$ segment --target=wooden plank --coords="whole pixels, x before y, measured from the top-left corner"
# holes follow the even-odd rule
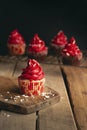
[[[55,65],[52,65],[42,64],[42,66],[45,72],[46,78],[46,85],[50,86],[50,87],[58,92],[59,92],[60,96],[60,101],[59,103],[49,107],[43,110],[39,111],[38,118],[38,126],[40,130],[45,130],[43,129],[50,130],[77,130],[74,120],[73,116],[69,102],[65,86],[63,80],[59,66]]]
[[[41,95],[36,96],[32,96],[30,97],[26,95],[22,95],[20,92],[18,84],[18,79],[11,78],[0,76],[0,80],[3,82],[0,82],[0,108],[5,110],[9,110],[9,111],[21,113],[25,114],[29,114],[35,112],[44,108],[48,106],[56,103],[59,102],[60,98],[59,94],[55,91],[47,86],[45,86],[45,89],[43,94]]]
[[[0,75],[4,76],[11,77],[13,73],[15,65],[16,64],[15,57],[12,57],[6,56],[4,57],[0,57]]]
[[[57,56],[48,55],[44,60],[42,63],[49,64],[55,64],[53,65],[57,64],[56,65],[58,64]]]
[[[16,66],[16,68],[13,76],[14,78],[18,78],[18,76],[22,73],[22,69],[26,67],[27,65],[27,61],[19,61]]]
[[[4,56],[0,56],[0,62],[14,62],[18,60],[25,61],[27,60],[27,56],[22,55],[24,56],[16,56],[6,55]]]
[[[36,114],[35,113],[27,115],[19,114],[14,113],[5,111],[1,111],[0,114],[0,130],[35,130],[36,128]]]
[[[68,87],[69,91],[72,104],[74,113],[76,119],[77,125],[79,130],[87,130],[87,68],[69,67],[71,66],[64,66],[62,67],[64,72],[66,76],[66,79],[68,83]]]
[[[83,50],[85,51],[82,51],[83,55],[83,61],[80,66],[83,67],[87,67],[87,50]]]

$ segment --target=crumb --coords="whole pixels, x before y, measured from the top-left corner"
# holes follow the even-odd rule
[[[9,100],[7,99],[3,99],[7,102]]]

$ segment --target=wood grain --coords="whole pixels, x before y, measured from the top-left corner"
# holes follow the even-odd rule
[[[79,130],[87,130],[87,69],[85,68],[72,67],[68,66],[64,66],[62,67],[65,74],[66,75],[66,79],[68,83],[69,94],[71,99],[72,104],[74,113],[76,119],[77,125]]]
[[[45,72],[46,76],[46,84],[50,86],[50,87],[58,92],[59,92],[60,96],[60,101],[59,103],[52,106],[50,106],[50,107],[40,111],[39,114],[39,129],[42,130],[46,129],[47,130],[75,130],[77,129],[75,124],[73,116],[69,102],[65,86],[59,66],[55,65],[50,65],[42,64],[42,66]]]
[[[11,77],[13,73],[15,65],[15,62],[6,62],[8,63],[4,62],[0,62],[0,75],[4,76]]]
[[[48,55],[44,60],[42,63],[49,64],[57,65],[58,63],[57,56]]]
[[[35,113],[26,115],[13,113],[11,112],[5,111],[1,111],[0,114],[0,130],[35,130],[36,128],[36,114]]]

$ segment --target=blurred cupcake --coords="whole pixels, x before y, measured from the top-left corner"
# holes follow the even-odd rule
[[[54,36],[54,37],[51,41],[50,48],[51,54],[52,52],[55,56],[56,55],[60,56],[61,54],[62,49],[64,48],[67,43],[67,38],[63,31],[62,30],[58,32],[56,36]]]
[[[74,65],[80,65],[83,58],[83,55],[81,51],[77,45],[76,41],[74,37],[72,37],[69,42],[68,45],[67,43],[65,47],[62,51],[62,58],[63,64]]]
[[[44,90],[45,80],[44,73],[41,66],[40,65],[37,61],[33,59],[29,59],[28,62],[27,67],[24,69],[23,70],[22,74],[18,77],[18,81],[20,90],[22,94],[29,95],[29,96],[36,95],[40,95]]]
[[[45,42],[39,38],[38,34],[35,34],[31,41],[30,42],[27,48],[27,53],[29,58],[31,58],[35,59],[39,61],[43,61],[46,56],[47,56],[48,52],[48,47],[46,47]]]
[[[7,44],[9,51],[10,54],[13,55],[23,55],[25,52],[26,45],[24,40],[22,36],[18,31],[16,28],[15,30],[10,33],[12,34],[10,34],[8,39]]]

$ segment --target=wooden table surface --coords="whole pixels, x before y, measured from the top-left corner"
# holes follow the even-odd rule
[[[59,65],[58,60],[58,58],[53,56],[48,56],[44,62],[40,63],[45,73],[46,81],[46,85],[50,87],[52,89],[59,93],[60,97],[60,98],[59,102],[52,105],[50,105],[45,108],[30,114],[21,114],[1,109],[0,112],[0,130],[87,130],[87,83],[86,85],[87,77],[87,70],[86,66],[87,66],[86,60],[80,67],[74,66],[69,66]],[[28,57],[24,56],[19,58],[19,59],[14,56],[0,56],[0,76],[5,77],[17,79],[17,78],[21,73],[22,72],[22,68],[26,68],[27,58]],[[1,79],[0,83],[2,83]]]

